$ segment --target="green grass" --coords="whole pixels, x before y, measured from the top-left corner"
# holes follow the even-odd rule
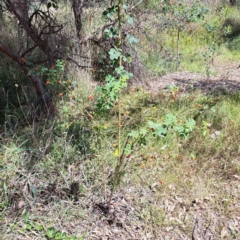
[[[234,19],[238,24],[239,20],[239,8],[230,8],[226,6],[220,10],[212,10],[207,14],[205,19],[197,22],[188,24],[180,33],[179,45],[180,61],[179,68],[177,65],[177,30],[169,28],[170,29],[159,31],[154,28],[146,32],[147,38],[140,37],[140,53],[145,64],[153,75],[162,75],[169,72],[180,71],[186,71],[198,73],[207,74],[208,69],[210,69],[210,74],[217,74],[212,71],[212,62],[219,61],[224,64],[227,61],[238,61],[240,56],[238,51],[239,47],[239,36],[237,35],[233,37],[224,37],[224,21],[230,17]],[[213,26],[213,30],[209,32],[206,29],[207,24]],[[213,44],[215,45],[214,56],[210,49]],[[234,31],[239,31],[235,29]]]
[[[166,137],[146,136],[146,145],[137,145],[130,157],[124,160],[126,165],[122,172],[122,178],[114,196],[128,197],[129,189],[134,189],[134,200],[130,205],[140,211],[138,216],[128,216],[129,219],[144,224],[146,233],[154,233],[160,236],[160,232],[172,226],[181,227],[183,219],[170,211],[178,201],[182,202],[183,206],[189,207],[192,201],[211,198],[215,200],[208,203],[209,211],[212,207],[226,219],[231,219],[239,209],[233,207],[237,200],[237,195],[233,197],[227,189],[228,179],[240,173],[240,168],[237,162],[238,148],[238,135],[240,123],[239,101],[240,97],[239,93],[220,96],[204,95],[200,92],[186,93],[177,93],[175,100],[169,91],[160,92],[157,96],[141,91],[127,93],[122,97],[123,123],[122,136],[126,136],[131,130],[147,127],[148,120],[158,121],[166,117],[166,113],[173,113],[177,118],[180,125],[187,119],[195,119],[196,125],[193,131],[185,138],[180,137],[176,132],[170,130]],[[105,116],[95,114],[93,119],[89,118],[88,110],[83,110],[85,105],[95,105],[94,101],[80,103],[76,100],[70,100],[59,106],[59,117],[45,129],[46,133],[36,132],[37,143],[29,141],[28,132],[32,133],[36,130],[36,126],[28,127],[16,134],[15,139],[2,139],[1,156],[1,217],[4,221],[3,228],[4,238],[13,239],[15,235],[33,237],[35,232],[44,239],[49,228],[60,234],[64,232],[69,236],[81,237],[86,235],[86,239],[91,239],[92,233],[84,225],[78,229],[71,225],[72,216],[77,214],[75,221],[76,226],[82,222],[90,223],[99,215],[95,213],[87,214],[89,206],[86,201],[90,196],[89,204],[93,206],[95,201],[102,202],[109,194],[116,158],[114,154],[117,142],[117,109],[113,109]],[[187,236],[191,236],[192,222],[192,209],[189,213],[183,212],[183,216],[189,218],[184,223],[187,228]],[[23,215],[18,213],[25,212],[25,209],[31,206],[30,216],[31,224],[26,225]],[[77,193],[70,192],[72,182],[78,182],[80,187]],[[72,124],[79,125],[75,130],[74,135],[70,134]],[[76,111],[69,111],[65,116],[65,107],[76,108]],[[50,139],[44,136],[53,128]],[[212,137],[215,131],[220,131],[220,135]],[[72,201],[75,195],[78,200],[77,205]],[[48,212],[45,217],[41,217],[46,208]],[[38,230],[34,229],[37,224],[43,226]],[[9,221],[7,221],[13,209],[15,209]],[[226,204],[219,203],[225,198]]]

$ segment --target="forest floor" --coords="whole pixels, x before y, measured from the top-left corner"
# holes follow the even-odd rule
[[[95,239],[139,239],[168,240],[166,239],[183,240],[238,239],[240,239],[240,172],[227,173],[224,177],[221,172],[211,168],[212,164],[203,166],[202,168],[193,170],[197,165],[190,163],[190,176],[186,172],[184,178],[179,177],[176,184],[170,184],[163,187],[156,182],[146,188],[142,187],[146,184],[143,177],[141,185],[123,187],[119,192],[115,194],[112,208],[114,209],[110,218],[102,212],[101,208],[97,210],[102,217],[101,225],[97,227]],[[238,91],[240,90],[240,74],[239,63],[229,61],[224,63],[222,61],[211,67],[211,72],[209,78],[205,74],[186,72],[175,72],[151,79],[144,87],[153,96],[169,86],[176,86],[180,94],[192,92],[199,90],[204,94],[218,94],[223,95]],[[236,153],[232,153],[233,157],[229,160],[240,169],[240,149]],[[189,195],[185,192],[181,186],[181,181],[185,182],[189,181],[189,185],[194,185],[193,190]],[[151,219],[152,215],[160,220],[163,224],[156,223]],[[212,160],[210,159],[206,162],[221,161],[221,159]],[[202,196],[198,198],[192,198],[194,194]],[[184,165],[178,168],[180,172],[184,169]],[[149,211],[150,215],[145,216],[145,212]],[[161,208],[163,212],[156,210]]]
[[[185,156],[177,160],[157,149],[150,149],[148,153],[151,157],[146,160],[146,165],[138,170],[137,179],[131,178],[132,173],[129,171],[123,179],[123,183],[113,196],[109,212],[106,209],[109,192],[106,188],[104,192],[102,185],[104,181],[95,181],[93,175],[89,178],[84,171],[87,165],[91,166],[91,159],[74,163],[67,167],[64,180],[60,183],[56,182],[47,183],[48,175],[59,180],[63,174],[60,170],[48,168],[44,170],[39,169],[29,170],[21,168],[15,169],[17,173],[15,180],[7,188],[13,189],[11,199],[13,205],[7,209],[0,205],[0,212],[5,211],[1,218],[0,231],[0,239],[16,239],[20,240],[41,239],[75,239],[104,240],[166,240],[170,239],[181,240],[240,239],[240,150],[235,148],[239,143],[234,142],[234,148],[226,148],[214,154],[210,151],[198,160],[193,161]],[[149,81],[146,87],[147,91],[154,95],[169,85],[177,86],[180,93],[193,92],[200,89],[203,93],[214,93],[219,92],[223,94],[240,89],[240,71],[237,63],[228,63],[211,70],[218,73],[213,76],[207,77],[201,74],[182,72],[170,73],[164,76]],[[69,192],[63,187],[67,179],[77,179],[80,183],[80,191],[78,199],[74,200],[69,199]],[[135,165],[140,165],[141,159],[132,157],[130,161]],[[56,234],[63,234],[75,236],[73,238],[63,237],[58,238]],[[217,136],[206,138],[208,142],[218,141]],[[236,132],[226,135],[226,142]],[[110,174],[110,170],[106,168],[103,176]],[[33,191],[33,186],[38,192]],[[239,139],[237,135],[235,139]]]
[[[230,61],[225,62],[221,61],[211,65],[209,77],[203,74],[198,73],[184,72],[179,72],[169,73],[160,77],[154,78],[148,83],[147,87],[150,92],[156,92],[161,89],[165,88],[169,85],[174,85],[178,86],[182,90],[189,91],[198,89],[210,93],[220,89],[224,89],[228,91],[239,90],[240,88],[240,72],[239,63]]]

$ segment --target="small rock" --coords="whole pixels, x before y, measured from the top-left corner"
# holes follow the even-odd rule
[[[211,138],[213,139],[220,135],[221,132],[219,131],[214,131],[212,135],[211,133]]]

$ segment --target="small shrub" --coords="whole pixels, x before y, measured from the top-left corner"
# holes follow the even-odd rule
[[[232,38],[240,35],[240,18],[232,17],[228,17],[228,19],[227,17],[223,23],[222,28],[223,35],[228,38]]]

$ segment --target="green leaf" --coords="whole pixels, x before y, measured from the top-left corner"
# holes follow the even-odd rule
[[[163,127],[164,126],[159,125],[156,130],[155,133],[156,131],[156,135],[161,137],[166,135],[167,133],[167,128]]]
[[[139,40],[132,35],[128,35],[127,38],[128,40],[131,45],[137,43],[138,41]]]
[[[30,214],[28,210],[23,216],[23,217],[25,221],[25,222],[29,220],[29,218]]]
[[[105,30],[104,33],[104,37],[107,38],[112,38],[117,36],[117,29],[115,27],[111,27],[111,28]]]
[[[120,75],[121,75],[123,70],[124,70],[123,66],[122,66],[115,68],[115,72]]]
[[[63,106],[63,113],[69,113],[70,112],[70,108],[66,106]]]
[[[127,22],[131,25],[133,25],[134,24],[133,19],[131,16],[127,15],[126,16]]]
[[[55,234],[54,239],[58,240],[62,239],[62,233],[59,231],[58,230]]]
[[[131,59],[130,53],[129,55],[123,56],[123,61],[129,63],[133,62],[132,61],[132,57]]]
[[[118,8],[118,6],[116,5],[113,6],[108,8],[104,11],[102,15],[104,19],[105,18],[109,18],[113,16],[113,14],[117,12]]]
[[[190,155],[192,159],[195,159],[196,157],[194,153],[191,153]]]
[[[186,126],[188,132],[193,131],[194,127],[195,127],[196,123],[194,119],[188,119],[186,122],[185,126]]]
[[[131,144],[127,144],[124,150],[124,153],[127,155],[131,153],[132,149],[132,145]]]
[[[166,113],[164,124],[168,125],[166,126],[171,126],[176,124],[177,122],[177,120],[176,115],[175,117],[172,113],[168,113],[167,115]]]
[[[110,59],[112,60],[117,59],[119,58],[121,54],[120,49],[111,48],[109,52]]]
[[[56,232],[56,230],[52,227],[50,228],[48,228],[46,232],[46,236],[51,239],[53,239]]]
[[[66,233],[64,233],[66,232],[62,233],[62,240],[67,240],[68,238]]]
[[[215,113],[216,111],[216,107],[213,107],[212,106],[211,111]]]
[[[123,70],[120,72],[120,76],[126,80],[127,80],[132,77],[133,77],[133,74],[125,70]]]
[[[140,135],[144,136],[144,134],[145,136],[147,132],[148,132],[146,128],[141,128],[140,131]]]
[[[158,124],[151,121],[149,121],[148,124],[149,127],[153,129],[155,134],[158,136],[165,136],[167,132],[168,129],[165,127],[161,125],[163,124]]]
[[[2,208],[2,209],[6,207],[4,203],[0,203],[0,208]]]
[[[157,125],[157,124],[151,121],[148,121],[148,124],[149,128],[156,129]]]
[[[182,133],[183,133],[185,129],[184,126],[178,125],[180,126],[178,126],[175,128],[177,132],[181,134]]]
[[[25,227],[26,230],[31,230],[32,229],[32,225],[29,223],[27,223]]]
[[[34,227],[37,231],[41,231],[43,228],[43,226],[41,225],[35,225]]]
[[[137,138],[139,137],[139,135],[138,131],[134,130],[133,130],[128,134],[130,137]]]

